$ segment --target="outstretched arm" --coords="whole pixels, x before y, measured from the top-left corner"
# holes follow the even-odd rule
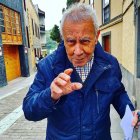
[[[70,80],[70,76],[73,70],[71,69],[67,69],[63,72],[59,74],[56,78],[50,78],[53,74],[51,70],[47,69],[48,70],[45,76],[43,73],[45,72],[41,71],[40,67],[39,65],[38,70],[35,79],[32,85],[29,90],[29,91],[24,99],[23,104],[23,109],[26,119],[34,121],[37,121],[45,118],[49,116],[54,110],[57,106],[57,101],[63,96],[69,94],[73,91],[82,88],[82,84],[80,83],[72,83]]]

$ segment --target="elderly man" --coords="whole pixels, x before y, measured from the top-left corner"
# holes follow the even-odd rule
[[[34,121],[38,121],[46,118],[48,119],[47,128],[47,134],[46,139],[49,140],[111,140],[110,129],[110,105],[112,104],[119,114],[121,118],[124,116],[126,105],[128,105],[132,111],[134,110],[133,106],[129,98],[121,81],[122,76],[118,62],[116,58],[105,52],[98,41],[99,32],[98,27],[95,11],[89,6],[82,4],[75,4],[69,9],[65,12],[61,21],[61,33],[64,41],[61,42],[58,48],[55,52],[44,59],[38,64],[38,71],[35,77],[34,81],[29,90],[24,100],[23,105],[23,109],[26,119]]]

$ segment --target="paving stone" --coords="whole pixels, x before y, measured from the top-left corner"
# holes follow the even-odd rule
[[[7,97],[1,100],[0,101],[0,120],[1,120],[14,110],[22,104],[23,100],[23,99],[25,96],[28,90],[28,88],[25,88],[21,90],[13,95]]]

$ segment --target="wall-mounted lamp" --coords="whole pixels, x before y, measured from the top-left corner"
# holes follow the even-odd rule
[[[27,55],[28,51],[28,48],[26,47],[25,46],[24,51]]]

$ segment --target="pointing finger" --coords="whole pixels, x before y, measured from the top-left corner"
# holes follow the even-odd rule
[[[57,76],[60,78],[66,81],[70,81],[70,76],[65,73],[61,73]]]
[[[66,74],[70,76],[73,71],[73,69],[71,68],[67,69],[63,72]]]
[[[54,83],[60,86],[64,86],[68,83],[66,81],[61,78],[58,77],[54,79]]]

